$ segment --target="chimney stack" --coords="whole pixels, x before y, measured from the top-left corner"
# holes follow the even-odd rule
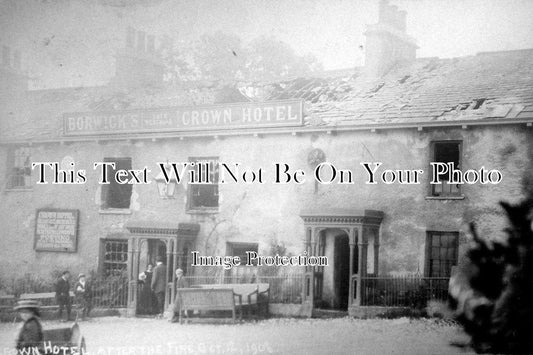
[[[3,46],[2,51],[2,62],[3,66],[7,67],[11,67],[10,49],[11,48],[7,46]]]
[[[145,31],[137,31],[129,26],[126,32],[126,48],[119,50],[116,56],[115,78],[111,81],[121,87],[130,88],[149,86],[160,86],[163,82],[165,66],[160,54],[156,51],[155,36],[151,35],[147,35]]]
[[[367,31],[364,33],[367,38],[366,44],[365,61],[365,70],[367,75],[372,78],[380,77],[387,73],[393,66],[405,64],[412,62],[416,59],[416,51],[418,48],[414,39],[407,35],[406,30],[406,11],[398,10],[397,6],[390,5],[387,0],[381,0],[379,4],[379,15],[377,24],[367,26]]]
[[[129,48],[133,49],[135,46],[135,29],[131,27],[128,27],[127,32],[126,43],[126,47]]]
[[[26,74],[22,72],[21,59],[21,54],[19,50],[12,50],[9,46],[3,45],[2,48],[2,63],[0,67],[0,96],[23,92],[28,90],[28,78]]]

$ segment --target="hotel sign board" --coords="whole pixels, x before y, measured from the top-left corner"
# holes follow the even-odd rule
[[[68,252],[77,252],[77,246],[78,218],[79,210],[48,209],[38,209],[36,213],[36,218],[34,242],[34,250],[39,251]]]
[[[303,122],[303,100],[284,100],[258,103],[245,103],[207,106],[174,107],[106,112],[74,113],[64,113],[64,135],[69,136],[132,133],[199,131],[205,130],[210,131],[255,128],[280,127],[301,126]]]

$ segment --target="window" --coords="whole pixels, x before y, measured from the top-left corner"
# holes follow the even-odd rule
[[[124,169],[128,170],[132,169],[132,163],[131,158],[104,158],[105,162],[115,162],[115,169],[108,167],[107,170],[107,179],[110,183],[102,186],[102,200],[104,209],[129,209],[132,190],[132,184],[119,184],[115,179],[115,174],[116,170]],[[131,175],[127,178],[130,179]],[[126,181],[126,178],[122,179]]]
[[[255,278],[256,270],[256,263],[254,263],[254,266],[246,266],[247,260],[247,256],[246,252],[250,251],[258,253],[258,243],[227,243],[226,251],[226,255],[231,256],[240,256],[241,266],[231,268],[228,272],[229,276],[235,277],[241,280],[249,282]]]
[[[29,147],[20,147],[15,149],[11,149],[8,153],[8,165],[12,168],[7,170],[8,175],[7,178],[7,189],[27,189],[31,188],[31,153]]]
[[[119,276],[123,274],[127,269],[128,255],[128,240],[110,240],[106,239],[101,241],[101,245],[102,265],[102,274],[107,277],[108,276]]]
[[[208,184],[189,184],[189,189],[188,210],[218,210],[219,203],[218,182],[219,177],[218,166],[218,158],[216,157],[202,158],[199,157],[195,158],[190,158],[189,161],[196,164],[192,168],[194,172],[194,180],[208,181]]]
[[[455,169],[460,169],[461,159],[461,142],[455,141],[448,141],[444,142],[434,142],[432,148],[432,158],[431,162],[438,162],[447,164],[449,163],[453,163]],[[461,193],[460,184],[450,184],[450,171],[438,176],[440,183],[438,184],[431,184],[431,192],[432,196],[460,196]],[[434,180],[432,175],[431,180],[432,182]],[[433,169],[430,170],[433,174]]]
[[[450,277],[452,266],[457,265],[458,253],[458,232],[448,232],[428,231],[426,239],[426,276],[431,277]]]

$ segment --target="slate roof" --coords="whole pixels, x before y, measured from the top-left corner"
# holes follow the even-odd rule
[[[533,119],[533,49],[526,50],[484,53],[473,56],[449,59],[430,58],[417,60],[412,65],[391,70],[386,76],[376,80],[366,80],[362,74],[333,78],[298,79],[291,82],[269,85],[267,99],[272,100],[292,98],[302,98],[308,103],[309,125],[330,125],[330,126],[450,121],[454,120],[515,119]]]
[[[264,101],[300,98],[305,100],[305,124],[303,128],[376,126],[385,128],[389,125],[411,123],[434,123],[455,121],[468,122],[494,121],[519,122],[533,120],[533,49],[484,53],[477,55],[450,59],[422,58],[409,65],[394,68],[381,78],[370,80],[364,76],[362,67],[346,71],[327,72],[312,78],[301,78],[275,83],[238,84],[234,87],[218,87],[211,83],[188,83],[179,87],[153,88],[142,88],[124,91],[113,86],[57,89],[30,91],[17,100],[11,100],[1,105],[2,115],[0,135],[0,142],[62,139],[62,114],[70,112],[102,111],[175,106],[206,105],[225,102]]]

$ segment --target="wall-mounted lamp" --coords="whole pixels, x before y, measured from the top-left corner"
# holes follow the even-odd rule
[[[168,178],[168,183],[162,170],[155,178],[160,198],[165,199],[170,199],[174,198],[174,194],[177,186],[177,181],[175,177],[171,173],[171,165],[167,163],[164,167]]]

